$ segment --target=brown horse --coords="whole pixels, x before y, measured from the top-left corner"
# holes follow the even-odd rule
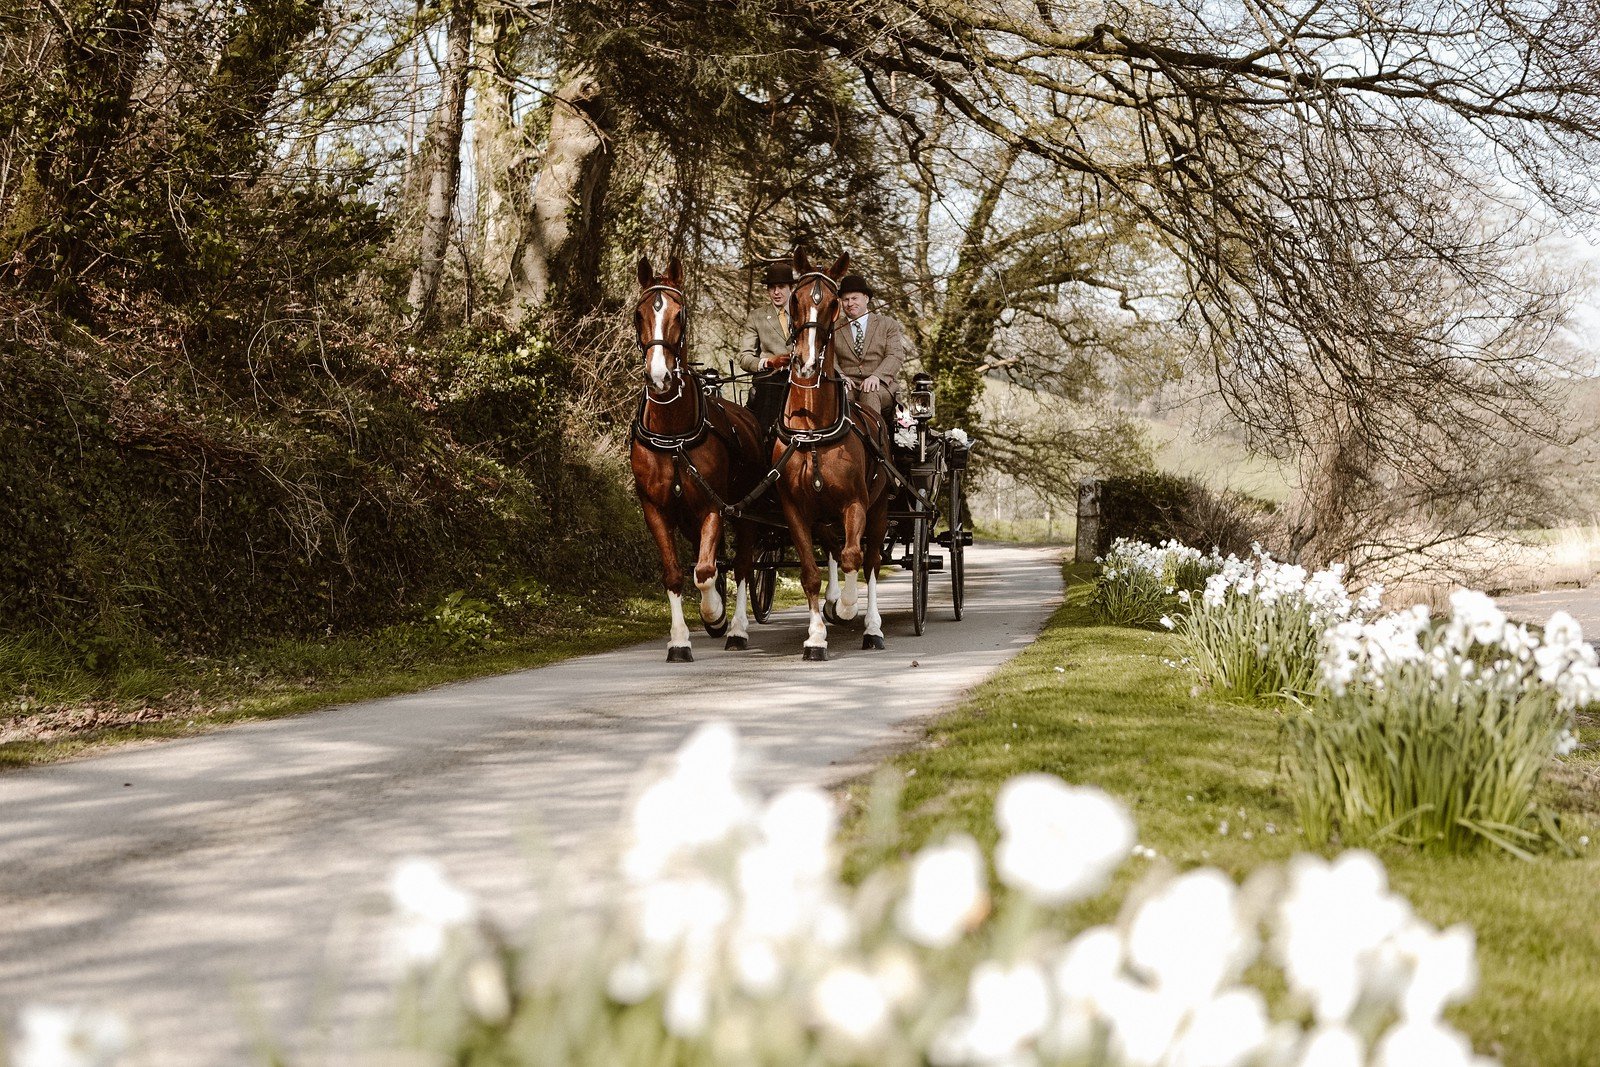
[[[687,310],[681,262],[673,256],[664,275],[656,275],[647,257],[637,264],[641,290],[635,313],[638,343],[644,363],[644,391],[632,429],[631,466],[643,515],[658,548],[672,617],[667,660],[686,663],[693,659],[681,598],[683,576],[673,532],[677,531],[698,550],[693,580],[700,593],[700,616],[710,636],[727,635],[726,649],[748,648],[747,604],[754,550],[754,523],[740,517],[734,523],[736,608],[730,624],[726,604],[716,588],[717,558],[723,534],[722,505],[746,496],[763,474],[760,428],[751,412],[705,389],[688,364],[685,349]]]
[[[797,279],[790,303],[792,342],[788,395],[773,454],[774,466],[780,469],[780,499],[801,566],[801,580],[812,615],[803,653],[806,660],[827,660],[827,629],[822,609],[820,571],[814,556],[814,542],[823,545],[845,576],[836,611],[839,619],[852,620],[857,613],[858,575],[865,568],[868,600],[862,649],[884,648],[875,577],[881,561],[888,516],[890,478],[877,458],[890,453],[886,428],[877,414],[852,402],[848,383],[838,374],[834,329],[839,312],[838,283],[848,269],[849,253],[843,254],[827,272],[812,270],[802,250],[793,257]],[[792,446],[800,453],[783,462],[783,453]],[[876,452],[867,444],[869,438],[878,444]]]

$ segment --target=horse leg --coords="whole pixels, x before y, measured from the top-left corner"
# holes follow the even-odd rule
[[[700,592],[699,609],[702,621],[709,627],[719,627],[725,619],[726,607],[716,589],[717,555],[720,546],[722,526],[720,513],[713,510],[705,515],[701,522],[699,554],[694,574],[695,585]]]
[[[881,650],[885,648],[877,599],[878,572],[881,566],[884,540],[887,529],[888,514],[887,501],[883,499],[868,512],[867,522],[864,566],[867,572],[867,605],[862,648],[866,650]]]
[[[840,554],[839,567],[844,573],[845,579],[838,609],[839,618],[846,620],[853,619],[857,613],[859,590],[858,582],[862,561],[862,536],[866,518],[866,507],[858,501],[846,505],[843,515],[844,535],[844,544]]]
[[[679,564],[672,530],[666,519],[654,505],[641,501],[644,519],[657,545],[662,563],[663,581],[668,597],[671,614],[671,623],[667,662],[693,662],[689,633],[684,617],[681,591],[683,574]]]
[[[828,564],[828,579],[825,597],[826,604],[831,608],[836,620],[843,618],[838,613],[838,606],[842,595],[839,579],[839,567],[837,559],[834,554],[829,553],[827,558]]]
[[[803,648],[803,659],[822,661],[827,659],[827,631],[822,612],[821,581],[820,570],[815,560],[810,527],[810,517],[801,513],[799,508],[785,495],[783,499],[783,507],[793,543],[799,560],[801,585],[806,595],[810,612],[808,635]]]
[[[735,547],[734,571],[736,580],[736,605],[725,646],[726,650],[746,650],[748,646],[748,628],[747,609],[749,585],[753,575],[754,542],[755,538],[754,525],[749,519],[736,519],[734,531]]]

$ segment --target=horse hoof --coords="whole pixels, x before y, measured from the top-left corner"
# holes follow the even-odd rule
[[[830,624],[838,624],[842,621],[838,614],[835,601],[829,600],[825,602],[821,613],[825,621]]]
[[[730,636],[726,639],[725,650],[744,651],[748,650],[748,641],[746,637]]]
[[[667,655],[667,662],[693,662],[693,655],[690,646],[670,646]]]
[[[864,634],[861,646],[863,650],[885,650],[885,645],[884,638],[880,635]]]
[[[803,661],[827,661],[828,657],[827,648],[820,646],[805,646],[803,649]]]

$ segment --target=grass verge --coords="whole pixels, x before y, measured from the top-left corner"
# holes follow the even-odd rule
[[[992,803],[999,786],[1012,775],[1037,770],[1104,788],[1131,806],[1142,842],[1178,868],[1215,865],[1236,877],[1304,850],[1279,760],[1288,752],[1280,734],[1281,714],[1272,707],[1224,703],[1192,690],[1193,678],[1166,663],[1178,655],[1168,634],[1096,625],[1088,609],[1089,587],[1079,570],[1069,568],[1068,596],[1037,641],[974,692],[960,710],[931,725],[926,746],[892,760],[905,779],[901,804],[907,849],[958,827],[993,846]],[[1476,997],[1452,1013],[1452,1021],[1472,1038],[1478,1050],[1500,1056],[1509,1067],[1579,1067],[1600,1062],[1600,845],[1590,844],[1574,860],[1550,853],[1528,863],[1495,851],[1440,858],[1394,847],[1381,853],[1395,888],[1434,924],[1470,923],[1477,933],[1481,981]],[[1561,815],[1570,840],[1599,838],[1593,727],[1584,729],[1585,747],[1545,783],[1546,799]],[[1142,876],[1151,861],[1135,859],[1126,864],[1118,890],[1084,907],[1086,921],[1104,921],[1127,882]]]
[[[605,600],[552,599],[514,624],[463,630],[440,627],[437,621],[392,626],[376,633],[335,636],[323,640],[279,639],[251,645],[225,656],[183,656],[148,647],[127,651],[111,669],[88,670],[76,652],[35,636],[0,635],[0,770],[56,761],[126,742],[196,735],[224,724],[307,713],[326,706],[419,691],[446,683],[534,667],[578,655],[611,649],[666,634],[666,604],[660,596],[620,596]]]

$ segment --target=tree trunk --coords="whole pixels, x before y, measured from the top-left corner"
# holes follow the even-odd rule
[[[610,119],[598,81],[590,71],[580,71],[567,78],[554,96],[547,144],[532,195],[531,207],[512,268],[509,295],[513,320],[522,323],[536,311],[549,306],[565,317],[575,317],[599,299],[599,230],[612,161]]]
[[[509,59],[515,46],[512,16],[501,8],[480,21],[475,34],[476,57],[472,79],[475,102],[473,120],[474,167],[477,180],[477,223],[479,263],[485,278],[501,280],[509,278],[525,211],[528,155],[524,137],[515,115],[515,87]]]
[[[422,223],[416,264],[411,277],[408,295],[412,327],[422,327],[432,315],[442,275],[459,184],[461,166],[460,153],[473,33],[473,14],[467,0],[452,3],[447,28],[447,52],[442,78],[442,98],[426,135],[416,185],[422,200]]]

